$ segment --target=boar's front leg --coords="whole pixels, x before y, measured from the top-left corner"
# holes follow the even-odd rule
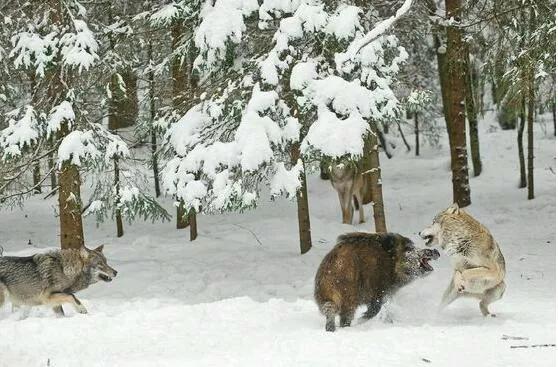
[[[379,312],[383,304],[383,299],[381,298],[375,298],[371,300],[371,301],[368,305],[367,311],[363,314],[363,318],[368,319],[370,319],[376,316]]]

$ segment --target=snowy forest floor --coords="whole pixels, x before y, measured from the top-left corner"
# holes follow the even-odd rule
[[[518,163],[515,131],[492,130],[486,121],[481,124],[482,176],[471,179],[473,205],[466,209],[490,229],[500,245],[507,262],[507,290],[502,300],[491,305],[496,318],[483,318],[474,299],[460,299],[439,315],[436,310],[442,293],[450,279],[450,264],[446,255],[433,264],[436,272],[401,290],[371,322],[355,321],[353,327],[326,334],[323,319],[313,301],[313,280],[317,267],[340,233],[357,230],[372,231],[371,207],[367,206],[367,223],[353,226],[341,224],[338,199],[330,184],[313,174],[309,179],[313,248],[307,255],[299,255],[295,203],[284,200],[262,202],[258,209],[244,213],[198,217],[200,236],[195,242],[188,242],[188,232],[174,230],[174,223],[137,223],[125,226],[125,237],[116,239],[114,222],[95,225],[93,217],[85,220],[85,235],[89,248],[104,243],[108,262],[120,272],[111,284],[97,283],[78,295],[90,312],[83,316],[66,307],[68,317],[58,318],[47,308],[11,313],[9,305],[0,310],[0,366],[296,366],[555,366],[555,347],[515,348],[511,346],[555,343],[555,218],[555,174],[555,138],[536,126],[535,155],[535,200],[528,201],[526,189],[518,189]],[[434,215],[451,204],[451,176],[447,148],[424,148],[420,157],[401,151],[390,161],[382,154],[384,192],[388,227],[409,237],[422,247],[418,232],[431,222]],[[58,245],[58,222],[54,215],[55,199],[30,198],[23,209],[0,212],[0,243],[6,255],[25,255]]]

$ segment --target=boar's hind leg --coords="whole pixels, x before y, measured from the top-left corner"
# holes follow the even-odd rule
[[[354,317],[355,311],[354,309],[346,309],[341,311],[340,316],[340,326],[343,327],[349,327]]]
[[[323,313],[326,317],[326,331],[333,332],[335,331],[335,317],[337,313],[338,309],[334,302],[329,301],[325,301],[321,307],[322,314]]]
[[[329,315],[327,316],[326,317],[326,325],[325,327],[326,331],[333,332],[335,331],[335,316],[333,315]]]
[[[382,299],[373,299],[368,305],[367,311],[363,314],[363,318],[368,319],[370,319],[376,316],[379,312],[383,304]]]

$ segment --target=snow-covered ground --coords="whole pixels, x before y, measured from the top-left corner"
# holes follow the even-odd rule
[[[324,331],[324,320],[312,300],[314,275],[318,265],[340,233],[356,230],[372,230],[371,208],[367,208],[367,224],[351,226],[341,224],[337,197],[330,184],[314,175],[309,179],[313,248],[307,255],[299,256],[295,204],[284,200],[264,203],[256,210],[242,214],[199,216],[200,239],[189,243],[187,231],[176,231],[173,223],[137,223],[125,226],[125,236],[117,240],[113,222],[97,226],[92,217],[86,220],[86,240],[90,247],[103,243],[109,261],[120,273],[110,284],[97,284],[79,294],[90,314],[76,314],[68,307],[67,318],[55,318],[50,310],[39,308],[11,313],[8,304],[0,312],[0,366],[422,366],[555,366],[555,347],[515,348],[511,346],[555,343],[556,271],[555,242],[555,138],[536,127],[535,162],[536,199],[528,201],[525,189],[518,189],[516,131],[492,131],[486,121],[481,125],[482,175],[471,179],[473,205],[467,209],[491,230],[506,257],[508,287],[503,299],[491,306],[497,318],[482,318],[475,300],[458,300],[440,315],[435,310],[450,277],[450,264],[446,255],[434,264],[436,272],[402,290],[389,302],[376,319],[330,333]],[[418,234],[438,211],[451,204],[451,177],[447,149],[424,148],[420,157],[400,151],[391,161],[382,156],[387,221],[390,230],[404,234],[421,244]],[[54,215],[55,199],[46,202],[39,198],[28,201],[24,209],[0,213],[0,243],[6,255],[22,255],[58,245],[58,223]]]

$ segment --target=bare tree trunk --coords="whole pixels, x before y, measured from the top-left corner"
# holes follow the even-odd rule
[[[384,152],[388,158],[389,159],[393,158],[392,157],[392,154],[390,153],[388,145],[383,132],[378,128],[379,129],[376,129],[377,136],[379,140],[380,146],[383,148]]]
[[[524,155],[523,138],[525,123],[526,119],[525,114],[525,97],[522,97],[519,116],[520,118],[520,123],[518,127],[517,134],[517,139],[519,159],[520,173],[520,181],[519,188],[523,188],[527,186],[526,172],[525,167],[525,159]]]
[[[533,130],[534,126],[535,110],[536,97],[535,96],[535,66],[529,63],[527,73],[527,88],[528,92],[527,107],[528,112],[527,115],[527,149],[528,153],[527,160],[527,177],[528,199],[529,200],[535,199],[534,190],[534,134]],[[536,20],[534,7],[530,8],[529,30],[531,35],[535,32]]]
[[[78,167],[68,161],[63,162],[58,175],[59,186],[59,197],[60,233],[61,249],[72,248],[79,248],[84,245],[84,241],[81,211],[80,184],[81,185]]]
[[[50,181],[51,191],[55,190],[57,186],[56,176],[56,172],[54,168],[54,162],[53,153],[49,153],[48,156],[47,163],[48,161],[48,168],[51,173],[50,174]]]
[[[449,109],[450,103],[449,92],[450,88],[449,83],[448,60],[447,51],[447,45],[443,45],[442,42],[443,34],[448,31],[442,26],[436,23],[435,22],[432,26],[434,50],[436,54],[437,59],[438,77],[439,75],[443,111],[445,119],[449,145],[452,162],[454,159],[454,151],[451,130],[451,120],[449,114]],[[437,17],[438,13],[437,5],[435,0],[427,0],[427,4],[430,16]]]
[[[197,227],[197,218],[196,213],[194,209],[190,209],[189,217],[190,231],[190,241],[194,241],[197,237],[198,236]]]
[[[408,153],[411,149],[411,148],[406,139],[399,123],[400,122],[397,122],[398,130],[403,141],[406,147]]]
[[[556,95],[554,95],[554,98],[552,104],[552,110],[553,120],[554,132],[554,136],[556,136],[556,105],[555,101],[556,99]]]
[[[528,82],[527,123],[527,173],[528,199],[534,199],[534,177],[533,173],[534,165],[534,142],[533,133],[535,106],[534,76],[534,71],[530,69],[528,78]]]
[[[468,170],[467,151],[465,120],[465,55],[461,29],[453,25],[447,26],[447,37],[448,41],[447,50],[447,66],[449,91],[448,89],[449,104],[448,114],[449,120],[446,124],[451,125],[450,137],[452,153],[451,158],[453,190],[453,200],[461,207],[465,207],[471,204]],[[462,6],[461,0],[446,0],[446,15],[447,19],[454,18],[458,23],[460,20],[460,14]]]
[[[385,217],[383,196],[380,161],[378,147],[377,128],[371,135],[371,163],[372,167],[371,178],[371,191],[373,207],[373,211],[375,226],[375,232],[380,233],[387,232],[386,220]]]
[[[40,183],[41,181],[40,161],[38,161],[34,164],[33,171],[33,183],[34,187],[33,192],[35,194],[41,193],[42,191]]]
[[[160,188],[159,172],[157,152],[157,136],[155,127],[154,127],[156,111],[155,108],[155,85],[154,72],[151,67],[148,74],[149,86],[149,96],[151,131],[151,150],[152,166],[154,179],[155,193],[157,198],[161,195]],[[148,46],[148,57],[151,65],[153,64],[152,59],[153,60],[152,46],[151,41]]]
[[[419,126],[418,113],[416,112],[414,113],[415,131],[415,155],[418,156],[419,156],[420,137],[419,136]]]
[[[556,75],[554,72],[553,77],[553,81],[552,85],[553,87],[553,91],[554,91],[551,105],[552,111],[553,120],[554,134],[552,135],[556,136],[556,86],[557,88],[556,81]]]
[[[469,141],[473,166],[473,174],[475,177],[480,175],[482,170],[482,164],[480,154],[480,143],[479,143],[477,111],[473,89],[473,75],[475,72],[471,66],[469,53],[466,46],[464,55],[465,59],[465,64],[466,72],[465,77],[467,118],[469,123]]]
[[[309,209],[307,186],[305,168],[304,161],[303,164],[303,168],[300,179],[301,183],[301,187],[297,193],[297,212],[299,232],[299,240],[301,255],[306,253],[312,248],[311,231]],[[300,148],[298,143],[293,145],[291,152],[291,161],[293,165],[297,163],[301,156],[300,153]]]
[[[121,210],[119,206],[120,202],[120,185],[119,174],[118,157],[115,156],[113,160],[114,162],[114,174],[115,196],[116,196],[115,203],[115,217],[117,228],[117,237],[122,237],[124,233],[123,228],[122,215]]]

